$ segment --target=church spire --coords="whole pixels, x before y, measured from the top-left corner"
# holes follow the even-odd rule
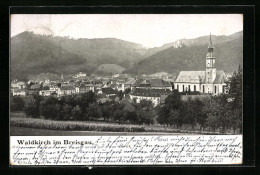
[[[211,33],[210,32],[209,44],[208,48],[213,48],[213,45],[211,37]]]
[[[61,75],[61,81],[63,82],[64,81],[63,72]]]
[[[208,53],[213,53],[214,51],[213,43],[212,42],[211,34],[210,32],[209,44],[208,49]]]

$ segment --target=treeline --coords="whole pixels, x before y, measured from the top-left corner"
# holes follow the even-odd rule
[[[141,103],[134,105],[135,111],[130,112],[124,109],[125,106],[117,102],[108,101],[104,103],[98,103],[96,99],[96,95],[91,91],[84,94],[65,96],[61,97],[60,99],[52,96],[44,100],[43,97],[37,94],[33,94],[25,103],[21,97],[13,97],[11,104],[11,111],[15,111],[24,110],[27,117],[38,118],[42,117],[46,119],[59,120],[65,120],[88,121],[100,121],[121,123],[142,124],[153,124],[154,122],[155,113],[153,109],[153,105],[151,101],[142,100]]]

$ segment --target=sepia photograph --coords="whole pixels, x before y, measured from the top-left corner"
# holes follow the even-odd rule
[[[15,14],[10,16],[10,136],[106,136],[171,135],[242,135],[243,131],[243,24],[243,14]]]

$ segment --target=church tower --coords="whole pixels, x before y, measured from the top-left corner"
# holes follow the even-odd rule
[[[206,57],[206,71],[205,80],[207,84],[209,83],[212,84],[216,77],[216,73],[215,60],[214,48],[212,43],[211,34],[210,34],[208,50]]]
[[[64,82],[63,72],[61,75],[61,82]]]

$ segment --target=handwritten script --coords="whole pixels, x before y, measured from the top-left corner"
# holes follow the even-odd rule
[[[242,163],[242,135],[196,135],[192,136],[75,136],[43,136],[39,137],[31,136],[10,136],[10,164],[13,165],[90,165],[88,166],[97,165],[167,165],[190,164],[238,164]]]

